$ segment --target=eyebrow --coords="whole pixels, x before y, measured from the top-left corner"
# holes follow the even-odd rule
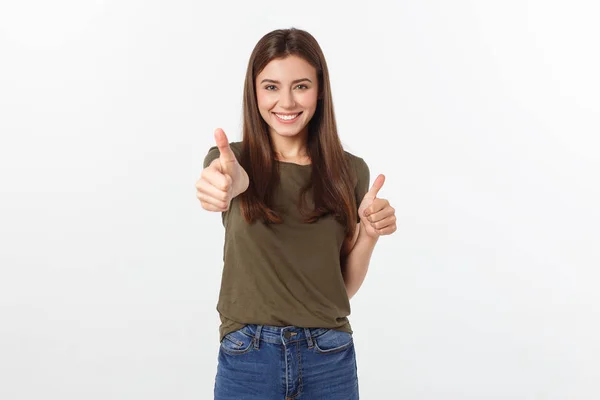
[[[307,81],[311,83],[313,82],[310,79],[306,78],[301,78],[303,79],[299,79],[292,81],[292,84],[298,83],[303,81]],[[278,80],[267,79],[263,79],[261,82],[261,84],[265,82],[280,84],[282,82],[276,81]]]

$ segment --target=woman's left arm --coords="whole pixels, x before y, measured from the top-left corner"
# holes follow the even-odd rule
[[[357,229],[358,235],[346,259],[342,269],[344,281],[349,300],[354,296],[362,284],[366,276],[372,253],[378,240],[380,235],[389,235],[396,231],[396,221],[395,210],[386,199],[377,198],[377,194],[383,185],[385,179],[384,175],[379,175],[371,188],[364,197],[359,207],[358,212],[360,219]]]

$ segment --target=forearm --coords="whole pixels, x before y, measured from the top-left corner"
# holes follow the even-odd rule
[[[368,269],[372,253],[378,240],[378,236],[374,238],[368,236],[364,230],[362,222],[360,223],[359,233],[355,243],[347,257],[342,269],[343,276],[348,298],[352,298],[356,293],[362,284],[366,276]]]

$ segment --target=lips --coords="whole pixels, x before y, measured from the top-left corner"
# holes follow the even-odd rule
[[[297,112],[299,113],[273,113],[279,122],[284,123],[292,123],[298,120],[299,116],[303,113],[301,112]],[[290,119],[290,116],[294,116],[295,114],[295,117]]]

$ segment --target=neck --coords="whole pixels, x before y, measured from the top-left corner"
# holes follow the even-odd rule
[[[281,160],[303,160],[309,158],[307,146],[307,130],[306,129],[293,136],[283,136],[273,132],[270,133],[272,146],[277,158]]]

